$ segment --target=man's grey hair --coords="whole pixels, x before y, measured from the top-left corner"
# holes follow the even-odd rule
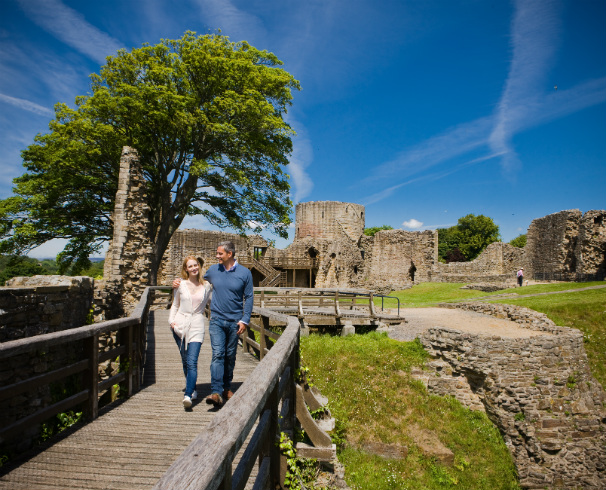
[[[233,257],[235,257],[236,252],[234,243],[231,241],[223,241],[218,244],[218,247],[222,247],[226,253],[230,253],[231,252]]]

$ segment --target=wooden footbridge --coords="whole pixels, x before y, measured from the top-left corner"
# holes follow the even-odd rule
[[[154,293],[163,288],[146,288],[138,306],[130,317],[0,344],[0,364],[14,366],[41,351],[52,360],[55,349],[71,348],[75,357],[70,365],[54,366],[49,362],[49,370],[23,379],[11,379],[0,388],[0,407],[7,416],[0,425],[0,443],[10,442],[56,414],[72,410],[84,410],[85,421],[69,429],[34,452],[15,458],[0,468],[0,489],[22,490],[53,489],[190,489],[215,490],[272,489],[283,480],[286,469],[285,458],[279,454],[275,441],[280,432],[291,432],[296,423],[302,424],[312,444],[299,446],[300,454],[325,460],[334,457],[335,449],[326,433],[312,420],[308,409],[315,410],[323,404],[320,396],[294,378],[299,366],[299,338],[304,316],[287,315],[256,305],[253,318],[239,350],[234,377],[235,396],[220,410],[204,403],[204,397],[210,393],[210,343],[207,338],[203,344],[198,367],[197,400],[191,410],[184,410],[182,405],[184,380],[179,354],[168,326],[168,310],[150,310]],[[17,403],[19,398],[75,376],[80,380],[80,390],[49,406],[31,409],[17,416],[7,408]],[[117,374],[101,382],[98,378],[98,365],[107,360],[119,361],[123,369]],[[125,398],[99,409],[99,394],[120,384]],[[99,337],[117,331],[117,345],[100,352]],[[270,330],[270,325],[281,325],[281,336]]]

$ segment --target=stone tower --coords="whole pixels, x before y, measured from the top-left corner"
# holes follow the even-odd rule
[[[296,204],[295,231],[295,240],[302,239],[307,237],[332,240],[340,239],[344,233],[353,241],[357,241],[364,231],[365,221],[364,215],[365,209],[363,205],[333,201],[317,201]]]

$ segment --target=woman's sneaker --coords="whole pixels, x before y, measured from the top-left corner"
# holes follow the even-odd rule
[[[183,402],[184,408],[191,408],[192,404],[192,399],[188,396],[184,396]]]
[[[198,396],[197,392],[198,391],[194,390],[191,396],[191,400],[196,400]]]

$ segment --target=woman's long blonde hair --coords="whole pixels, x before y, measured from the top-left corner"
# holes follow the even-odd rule
[[[187,262],[191,260],[195,260],[198,263],[199,267],[199,271],[197,277],[198,281],[202,282],[204,281],[200,281],[200,277],[204,260],[201,258],[195,257],[190,255],[185,258],[182,265],[181,273],[181,277],[184,279],[188,279],[189,275],[187,271]]]

